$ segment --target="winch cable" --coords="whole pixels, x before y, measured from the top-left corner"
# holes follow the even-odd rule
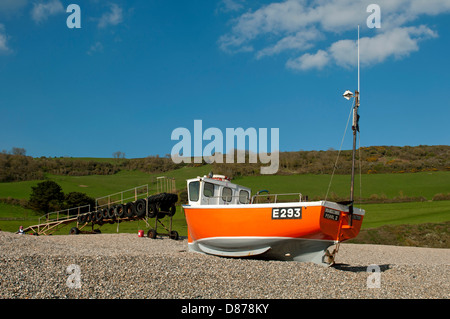
[[[329,192],[332,182],[335,171],[337,167],[337,163],[339,159],[339,158],[342,148],[346,133],[348,129],[348,126],[351,116],[354,105],[355,100],[353,97],[353,103],[352,101],[351,106],[347,122],[344,132],[341,142],[337,157],[334,165],[332,174],[330,180],[325,198],[325,200],[327,200]]]

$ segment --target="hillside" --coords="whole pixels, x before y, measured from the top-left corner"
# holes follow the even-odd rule
[[[412,147],[408,146],[401,147],[393,146],[380,146],[362,147],[356,151],[356,157],[358,172],[360,168],[362,174],[423,172],[424,171],[446,171],[450,170],[450,146],[421,146]],[[331,174],[338,154],[337,150],[329,150],[325,151],[310,151],[284,152],[280,153],[280,163],[277,175],[303,174]],[[259,165],[241,164],[214,164],[215,170],[220,171],[229,176],[238,176],[259,175]],[[337,174],[347,174],[351,171],[352,161],[352,150],[345,150],[340,153],[335,172]]]
[[[9,182],[39,180],[45,179],[48,174],[55,175],[76,176],[99,175],[112,175],[122,171],[136,170],[152,174],[163,173],[184,167],[195,167],[205,165],[207,163],[197,164],[174,164],[170,157],[149,156],[145,158],[131,159],[120,158],[108,159],[82,158],[52,158],[46,157],[34,158],[30,156],[10,154],[4,150],[0,155],[0,182]],[[357,159],[362,174],[401,173],[431,171],[450,171],[450,146],[445,145],[435,146],[427,146],[421,145],[413,147],[381,146],[362,147],[357,152]],[[281,152],[279,169],[277,175],[304,174],[331,174],[338,153],[335,149],[325,151],[313,151]],[[260,175],[260,163],[254,164],[245,163],[239,164],[233,164],[227,163],[221,164],[213,163],[212,170],[216,173],[224,174],[231,177]],[[336,174],[349,174],[351,167],[351,151],[346,150],[341,152],[336,168]]]

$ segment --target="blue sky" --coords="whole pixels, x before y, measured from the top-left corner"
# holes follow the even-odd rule
[[[279,128],[280,151],[339,149],[351,105],[341,94],[346,90],[357,90],[356,47],[357,25],[360,24],[361,76],[361,146],[380,145],[449,145],[450,93],[450,2],[446,0],[421,1],[409,0],[319,0],[315,1],[297,0],[282,1],[218,0],[166,1],[159,0],[111,1],[89,0],[0,0],[0,151],[22,146],[32,156],[112,157],[113,152],[122,151],[130,158],[169,154],[177,141],[170,140],[172,131],[181,126],[193,131],[194,119],[203,120],[203,128],[216,127],[225,132],[225,128]],[[73,2],[81,7],[81,29],[68,29],[66,7]],[[368,28],[366,7],[372,3],[378,4],[381,10],[381,28]],[[344,149],[351,149],[350,130],[345,137]]]

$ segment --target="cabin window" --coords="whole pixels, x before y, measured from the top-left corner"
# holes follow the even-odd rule
[[[231,188],[225,187],[224,187],[222,191],[222,200],[226,202],[231,202],[232,200],[232,192]]]
[[[199,181],[189,182],[189,200],[192,201],[198,201],[199,199],[199,191],[200,185]]]
[[[204,188],[204,196],[207,197],[213,197],[214,195],[214,184],[206,182],[205,181]]]
[[[248,191],[242,190],[240,190],[239,195],[239,201],[241,204],[245,204],[249,203],[249,195]]]

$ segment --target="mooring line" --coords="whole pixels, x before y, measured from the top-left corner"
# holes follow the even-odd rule
[[[350,109],[350,110],[346,126],[344,132],[341,142],[340,148],[334,165],[332,175],[330,180],[325,198],[325,200],[327,200],[329,192],[332,182],[333,177],[336,169],[337,168],[337,164],[342,148],[345,137],[348,127],[349,122],[351,117],[353,106],[354,108],[354,98]]]

